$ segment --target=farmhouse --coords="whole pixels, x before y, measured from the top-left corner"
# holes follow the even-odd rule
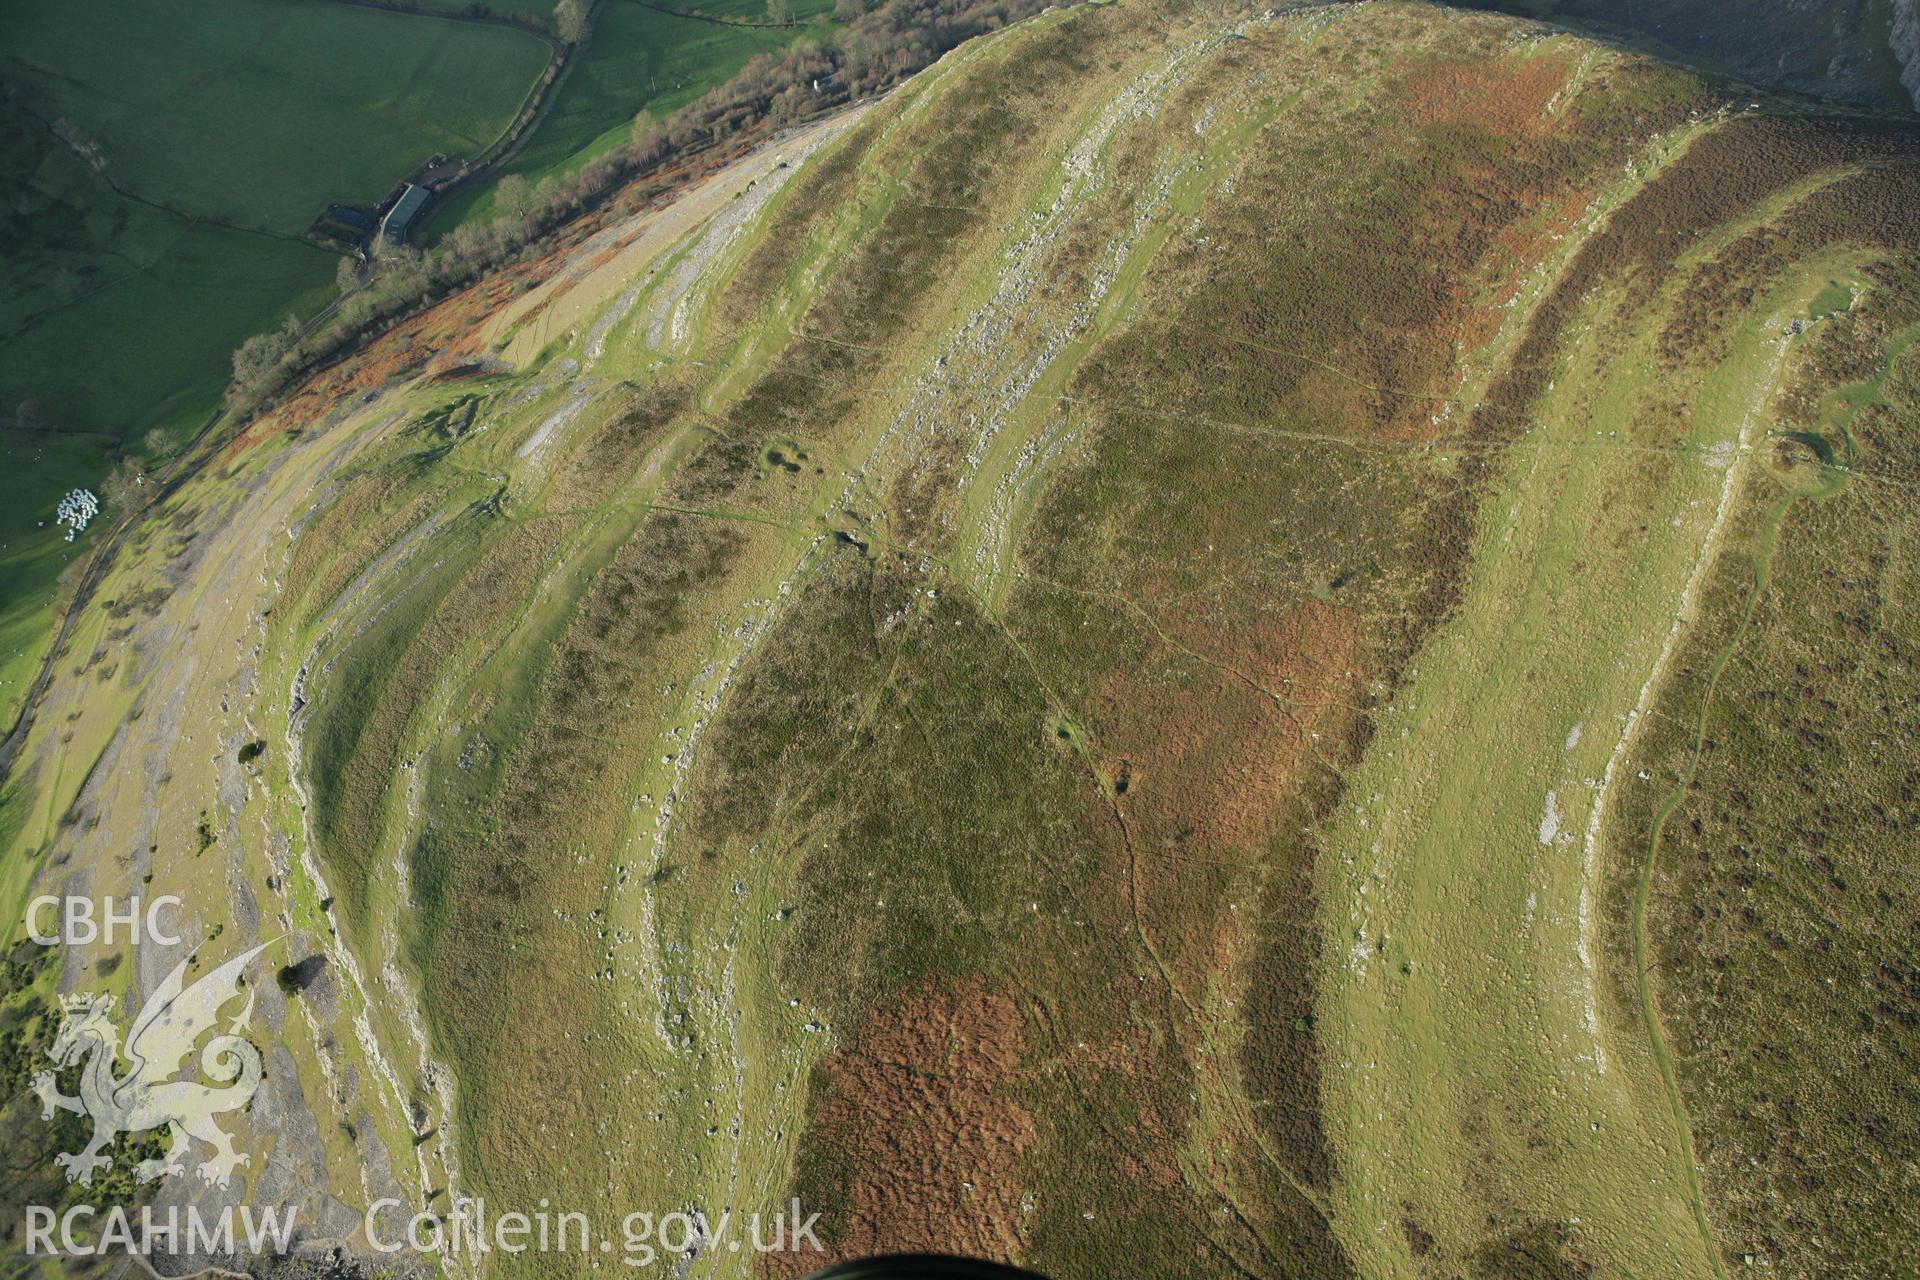
[[[431,196],[430,190],[422,185],[408,184],[382,219],[380,225],[381,238],[392,243],[404,243],[412,227],[424,210]]]

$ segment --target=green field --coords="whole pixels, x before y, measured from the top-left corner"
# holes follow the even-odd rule
[[[553,103],[534,140],[517,155],[508,170],[536,177],[568,170],[628,139],[632,118],[643,108],[661,119],[735,73],[754,54],[778,50],[810,34],[802,29],[741,26],[676,16],[626,0],[608,0],[598,12],[592,40]],[[721,0],[700,8],[717,17],[765,18],[762,0]],[[825,0],[802,0],[791,7],[795,19],[817,18],[833,6]]]
[[[6,457],[9,489],[28,500],[9,504],[0,522],[0,716],[9,721],[39,669],[51,627],[49,603],[61,571],[90,548],[97,528],[70,545],[52,523],[55,502],[78,479],[105,473],[116,438],[99,433],[0,431],[0,453]]]
[[[630,139],[633,117],[644,108],[661,120],[734,74],[752,55],[781,49],[828,29],[818,20],[832,8],[831,0],[801,0],[790,7],[795,20],[816,20],[809,28],[751,27],[677,16],[627,0],[605,0],[596,13],[592,37],[553,99],[532,139],[515,154],[504,170],[534,180],[571,173],[595,157]],[[429,238],[445,233],[469,217],[488,217],[493,209],[491,184],[458,193],[431,214],[424,234]],[[716,17],[765,18],[763,0],[721,0],[697,7]]]
[[[489,14],[510,17],[528,15],[544,21],[550,19],[558,0],[478,0]],[[424,0],[423,7],[455,13],[470,12],[476,0]]]
[[[336,255],[303,243],[211,225],[143,204],[110,191],[73,155],[23,114],[9,106],[0,163],[6,185],[5,227],[8,249],[0,268],[6,286],[0,306],[0,404],[10,413],[31,398],[58,424],[127,436],[187,412],[206,412],[225,383],[224,356],[250,334],[272,325],[289,312],[312,309],[331,287]]]
[[[225,355],[252,334],[318,308],[331,293],[335,255],[305,244],[193,221],[114,193],[31,119],[10,105],[0,105],[0,183],[4,183],[4,256],[0,262],[0,413],[24,415],[52,431],[7,431],[6,506],[0,522],[0,718],[10,722],[19,696],[36,670],[53,621],[49,609],[54,579],[76,550],[49,526],[55,502],[71,486],[99,487],[122,445],[159,426],[181,439],[202,425],[225,384]]]
[[[0,72],[24,86],[50,116],[69,118],[99,150],[111,178],[138,197],[246,226],[297,235],[330,201],[376,201],[408,170],[435,154],[477,155],[508,126],[547,60],[547,47],[532,35],[507,28],[393,13],[321,0],[196,0],[165,8],[100,0],[27,0],[0,13]]]

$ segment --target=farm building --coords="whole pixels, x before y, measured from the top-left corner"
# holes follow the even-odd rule
[[[432,194],[425,186],[409,184],[383,217],[380,226],[381,238],[392,243],[403,243],[424,210]]]
[[[374,216],[362,209],[336,202],[328,205],[323,218],[365,235],[371,235],[376,229],[378,224]]]

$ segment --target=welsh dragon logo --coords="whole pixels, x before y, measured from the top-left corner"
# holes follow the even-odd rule
[[[49,1121],[57,1108],[93,1119],[92,1139],[82,1151],[55,1156],[71,1183],[90,1184],[95,1171],[112,1163],[103,1152],[116,1135],[166,1128],[171,1143],[164,1155],[135,1165],[135,1176],[142,1181],[184,1174],[196,1140],[213,1151],[196,1169],[201,1180],[223,1187],[250,1157],[234,1150],[231,1137],[216,1124],[215,1116],[245,1107],[263,1078],[261,1053],[240,1034],[253,1013],[253,994],[249,990],[244,1008],[220,1031],[217,1026],[220,1009],[242,994],[242,971],[271,941],[232,958],[189,986],[183,985],[187,962],[182,960],[144,1003],[129,1033],[123,1056],[131,1070],[118,1074],[123,1053],[113,1017],[114,999],[110,994],[81,994],[62,998],[62,1021],[48,1055],[60,1069],[83,1062],[78,1098],[61,1094],[53,1071],[40,1071],[31,1082]],[[223,1088],[179,1078],[201,1037],[217,1031],[198,1055],[200,1070]]]

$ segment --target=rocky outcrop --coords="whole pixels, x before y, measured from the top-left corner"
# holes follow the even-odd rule
[[[1902,68],[1901,77],[1902,82],[1914,99],[1916,110],[1920,110],[1920,0],[1894,0],[1894,18],[1890,39],[1891,47]]]

